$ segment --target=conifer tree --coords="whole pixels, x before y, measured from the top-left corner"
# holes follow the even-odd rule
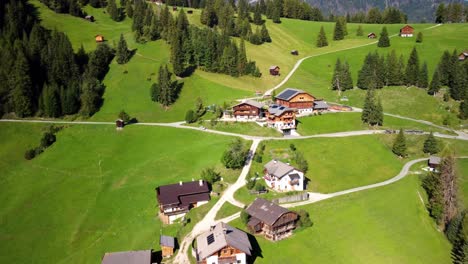
[[[399,133],[395,139],[394,144],[393,142],[392,152],[398,156],[401,157],[406,157],[406,153],[407,149],[405,136],[403,130],[404,129],[400,129]]]
[[[112,20],[116,21],[120,21],[121,19],[120,11],[117,6],[115,0],[108,0],[107,8],[107,12],[109,13]]]
[[[317,39],[316,45],[317,47],[321,47],[328,46],[328,42],[326,36],[323,26],[321,26]]]
[[[263,24],[260,32],[261,36],[263,42],[268,42],[268,43],[272,42],[272,40],[267,29],[265,24]]]
[[[345,35],[344,34],[344,30],[343,26],[342,21],[341,19],[337,19],[334,29],[333,40],[337,41],[338,40],[343,40]]]
[[[133,18],[133,16],[134,12],[132,2],[134,1],[129,0],[128,2],[127,0],[125,7],[126,15],[131,18]]]
[[[175,75],[180,76],[185,72],[185,58],[183,48],[183,41],[182,32],[176,31],[173,39],[171,44],[171,60],[173,67],[173,68]]]
[[[341,82],[343,91],[344,90],[350,90],[354,87],[352,78],[348,62],[347,61],[343,64],[342,69],[342,82]]]
[[[175,88],[172,81],[171,80],[171,75],[172,75],[169,71],[167,65],[161,65],[159,69],[158,81],[157,84],[160,87],[155,89],[156,90],[160,89],[159,90],[159,103],[166,107],[173,103],[175,100],[176,93]],[[154,93],[152,97],[155,97]]]
[[[43,112],[46,117],[57,117],[61,115],[60,110],[60,102],[58,92],[56,85],[53,85],[49,86],[45,83],[42,93],[43,99]]]
[[[438,142],[434,136],[432,132],[430,132],[430,133],[424,142],[423,151],[424,153],[435,154],[439,152],[440,151]]]
[[[241,38],[239,50],[238,55],[238,66],[237,64],[239,74],[242,75],[246,74],[247,68],[247,57],[245,47],[244,39]]]
[[[377,46],[380,47],[389,47],[390,45],[390,40],[388,35],[387,28],[385,26],[382,28],[382,32],[380,33],[380,37]]]
[[[374,89],[368,89],[367,91],[361,116],[361,121],[364,123],[369,123],[370,120],[373,113],[375,109],[374,98]]]
[[[82,92],[80,96],[81,104],[81,108],[80,113],[85,116],[90,116],[97,112],[101,101],[100,93],[101,95],[103,88],[101,83],[94,77],[89,75],[83,79]]]
[[[15,113],[18,117],[22,117],[29,116],[33,114],[33,103],[31,99],[33,94],[32,89],[32,83],[30,77],[30,71],[28,63],[24,54],[21,50],[17,52],[15,64],[9,76],[9,85],[11,89],[10,95]]]
[[[397,58],[395,50],[392,50],[388,55],[387,53],[386,68],[387,72],[386,77],[386,85],[389,86],[399,85],[400,83],[401,73],[401,69],[399,69],[399,65],[398,58]]]
[[[433,95],[437,94],[440,89],[441,86],[440,79],[439,75],[440,76],[438,67],[437,67],[434,72],[432,79],[429,86],[428,94]]]
[[[339,92],[339,93],[343,90],[341,86],[341,79],[342,71],[341,67],[342,67],[340,59],[338,58],[336,61],[333,75],[332,80],[332,90],[338,90]]]
[[[257,25],[259,25],[263,24],[261,13],[260,6],[260,5],[257,1],[257,5],[256,3],[254,10],[253,23]]]
[[[356,36],[363,36],[364,32],[363,33],[363,29],[361,25],[359,25],[356,32]]]
[[[416,42],[418,43],[422,43],[423,41],[423,33],[421,32],[420,31],[417,35]]]
[[[447,86],[449,85],[449,81],[452,76],[453,70],[455,66],[451,58],[449,51],[445,50],[440,60],[439,65],[439,74],[441,85],[445,85]]]
[[[460,103],[459,110],[459,117],[464,120],[468,119],[468,92],[465,92],[464,100]]]
[[[406,67],[405,76],[405,82],[406,86],[417,85],[418,78],[420,69],[419,64],[419,59],[417,51],[415,47],[413,47]]]
[[[122,33],[120,36],[120,39],[116,51],[117,63],[119,64],[123,64],[127,63],[130,59],[131,55],[131,51],[128,50],[127,43]]]
[[[464,96],[464,94],[468,92],[468,64],[459,64],[457,63],[453,66],[455,67],[453,71],[452,77],[449,82],[449,87],[450,95],[453,99],[458,100],[462,100]]]
[[[417,86],[420,88],[427,88],[428,86],[428,73],[427,64],[425,61],[422,67],[418,78],[418,82]]]
[[[281,11],[279,7],[277,7],[274,3],[272,6],[271,17],[273,22],[276,23],[281,23],[280,16]]]

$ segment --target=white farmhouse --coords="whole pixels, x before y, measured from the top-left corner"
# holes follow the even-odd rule
[[[304,173],[293,167],[288,164],[276,160],[272,160],[264,166],[265,170],[265,174],[264,178],[267,186],[274,190],[283,192],[290,191],[304,191]]]

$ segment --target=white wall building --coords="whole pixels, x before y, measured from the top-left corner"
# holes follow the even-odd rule
[[[288,164],[276,160],[272,160],[264,166],[265,170],[265,174],[264,178],[266,183],[268,187],[274,190],[283,192],[290,191],[302,191],[305,189],[304,182],[304,173],[293,167]]]

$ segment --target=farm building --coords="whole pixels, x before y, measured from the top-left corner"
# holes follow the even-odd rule
[[[95,21],[94,16],[90,15],[86,15],[88,16],[85,16],[85,19],[91,22],[94,22]]]
[[[369,39],[373,39],[377,37],[375,33],[372,32],[367,35],[367,36]]]
[[[221,222],[216,225],[211,227],[209,231],[204,233],[197,237],[196,241],[197,243],[196,252],[197,264],[211,264],[238,263],[247,264],[247,256],[251,256],[252,247],[249,240],[248,235],[244,232],[236,228],[234,228],[225,223]]]
[[[272,202],[257,197],[254,202],[246,208],[246,212],[251,216],[247,225],[250,231],[255,234],[263,234],[265,238],[275,241],[283,239],[291,235],[293,230],[296,228],[296,222],[298,218],[297,214]]]
[[[105,253],[105,254],[102,259],[101,264],[151,264],[152,262],[152,250],[142,250],[138,251],[129,251],[119,252]]]
[[[299,52],[296,50],[292,50],[291,53],[291,55],[297,55],[295,56],[299,55]]]
[[[282,192],[293,191],[304,191],[304,173],[293,167],[288,164],[276,160],[272,160],[264,166],[264,178],[267,186],[272,189],[278,191]]]
[[[326,111],[329,109],[329,106],[325,101],[321,100],[316,100],[314,101],[314,105],[313,107],[314,111],[319,111],[317,112]]]
[[[275,65],[274,66],[270,66],[269,70],[270,74],[270,75],[275,76],[279,76],[280,74],[280,67]]]
[[[124,125],[124,121],[121,119],[117,119],[116,122],[116,129],[119,130],[123,129]]]
[[[284,132],[293,129],[295,129],[295,121],[296,113],[295,115],[296,110],[283,106],[275,104],[269,106],[268,111],[266,114],[267,116],[267,122],[268,126],[281,130]]]
[[[95,36],[95,41],[99,43],[100,42],[104,42],[104,36],[99,34]]]
[[[174,254],[175,244],[175,238],[173,237],[162,235],[160,237],[160,244],[162,253],[162,257],[170,257]]]
[[[405,25],[404,27],[400,29],[400,34],[398,34],[402,37],[413,37],[414,28],[408,25]]]
[[[313,112],[313,108],[314,102],[316,98],[308,93],[301,90],[291,88],[287,88],[274,98],[276,99],[276,104],[288,107],[297,109],[299,114],[309,113]]]
[[[233,116],[237,119],[245,120],[252,119],[256,119],[263,118],[265,115],[264,104],[257,101],[251,100],[243,100],[242,102],[238,104],[233,106]]]
[[[428,165],[431,171],[436,171],[439,166],[441,162],[441,158],[437,156],[430,156],[429,160],[428,161]]]
[[[462,53],[460,53],[458,57],[459,61],[463,61],[467,59],[468,57],[468,50],[463,51]]]
[[[202,180],[197,181],[187,182],[180,182],[176,184],[167,185],[156,188],[157,199],[159,204],[159,214],[164,224],[172,224],[177,219],[184,217],[189,210],[207,203],[210,199],[210,191],[207,182]]]

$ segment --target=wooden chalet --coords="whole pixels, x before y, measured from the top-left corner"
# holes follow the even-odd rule
[[[414,28],[408,25],[405,25],[404,27],[400,29],[400,37],[413,37],[414,29]]]
[[[437,170],[440,165],[441,161],[441,158],[437,156],[430,156],[430,157],[428,161],[428,165],[431,171],[433,171]]]
[[[94,16],[90,15],[86,15],[88,16],[85,16],[85,19],[91,22],[94,22],[95,20]]]
[[[104,36],[99,34],[95,36],[95,41],[99,43],[102,42],[104,42]]]
[[[225,223],[221,222],[216,225],[211,227],[209,231],[204,233],[197,237],[196,242],[197,242],[196,253],[197,264],[210,264],[214,263],[219,264],[236,263],[247,264],[247,256],[251,256],[252,252],[252,247],[249,240],[248,235],[244,232],[236,228],[234,228]]]
[[[370,39],[375,39],[377,37],[375,33],[372,32],[370,33],[366,36]]]
[[[280,67],[275,65],[272,66],[271,65],[269,69],[270,75],[275,76],[279,76],[280,74]]]
[[[180,182],[176,184],[161,186],[156,189],[157,200],[159,204],[159,215],[164,224],[172,224],[177,219],[184,217],[187,212],[191,209],[207,203],[210,199],[210,192],[209,187],[206,181],[200,180],[199,181],[185,182]]]
[[[295,213],[274,203],[258,197],[252,204],[247,207],[246,211],[250,217],[248,224],[248,227],[251,232],[257,234],[263,234],[265,238],[275,241],[283,239],[291,235],[293,230],[296,228],[296,223],[298,219],[298,215]]]
[[[459,54],[458,59],[459,61],[463,61],[467,59],[468,59],[468,50],[467,50],[463,51],[463,52]]]
[[[294,108],[298,110],[299,114],[305,113],[313,111],[314,102],[316,98],[308,93],[301,90],[291,88],[287,88],[275,97],[276,101],[276,104],[284,106],[291,108]]]
[[[295,55],[295,56],[299,55],[299,54],[298,50],[292,50],[291,53],[291,55]]]
[[[283,131],[293,129],[296,127],[296,110],[288,107],[275,104],[269,106],[268,111],[266,114],[267,122],[268,126],[271,127],[276,128]]]
[[[139,251],[131,251],[117,252],[105,253],[105,254],[102,259],[101,264],[149,264],[153,263],[152,260],[152,250],[141,250]]]
[[[160,237],[160,245],[162,253],[162,257],[164,258],[166,257],[170,257],[174,254],[175,244],[175,238],[173,237],[162,235]]]
[[[117,119],[116,122],[116,129],[119,130],[123,129],[124,125],[124,121],[121,119]]]
[[[262,118],[266,115],[265,114],[264,104],[257,101],[251,100],[243,100],[242,102],[238,104],[233,106],[233,116],[237,119],[255,119]]]

